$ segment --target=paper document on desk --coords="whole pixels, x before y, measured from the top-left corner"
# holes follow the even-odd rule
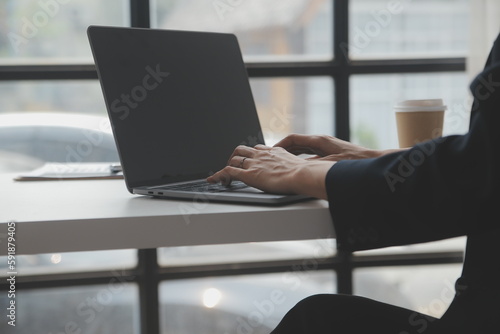
[[[123,179],[123,174],[118,164],[102,163],[56,163],[52,162],[45,164],[41,167],[30,172],[24,173],[15,178],[16,181],[36,181],[59,180],[84,180],[107,179]]]

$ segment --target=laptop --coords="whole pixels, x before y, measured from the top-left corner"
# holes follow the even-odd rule
[[[91,47],[120,159],[127,188],[131,193],[166,198],[278,205],[309,199],[305,196],[266,193],[236,181],[228,187],[206,183],[205,178],[226,166],[228,158],[238,145],[249,145],[264,144],[262,133],[246,71],[237,39],[233,34],[152,29],[90,26],[88,32]]]

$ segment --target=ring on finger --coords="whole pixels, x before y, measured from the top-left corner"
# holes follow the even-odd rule
[[[238,167],[242,169],[244,169],[243,165],[245,161],[247,158],[248,157],[244,157],[241,161]]]

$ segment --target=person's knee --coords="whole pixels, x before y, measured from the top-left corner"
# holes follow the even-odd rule
[[[316,333],[315,328],[320,323],[322,324],[331,317],[325,317],[323,307],[329,303],[330,295],[322,294],[317,295],[313,295],[303,299],[296,304],[285,316],[278,326],[271,334],[292,333]]]
[[[317,294],[305,298],[296,304],[295,308],[299,311],[308,313],[311,312],[315,313],[327,310],[330,312],[343,304],[341,295],[327,294]]]

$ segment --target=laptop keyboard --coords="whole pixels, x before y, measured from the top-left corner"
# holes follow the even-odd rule
[[[221,185],[220,183],[215,184],[209,183],[203,180],[202,181],[185,184],[172,185],[168,186],[162,186],[162,189],[169,190],[174,190],[192,192],[217,192],[232,191],[248,187],[246,184],[240,181],[234,181],[228,186]]]

